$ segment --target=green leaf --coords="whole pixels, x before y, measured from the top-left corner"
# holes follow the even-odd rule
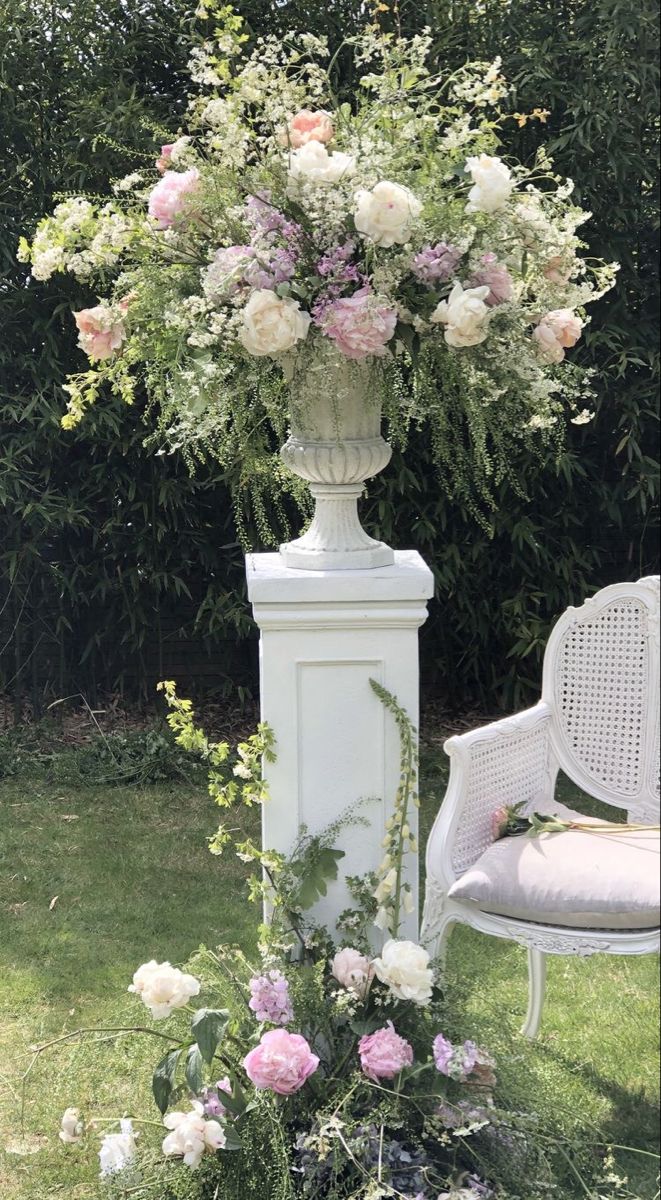
[[[186,1080],[192,1092],[195,1094],[199,1093],[204,1085],[205,1080],[204,1071],[204,1060],[197,1044],[189,1046],[185,1069],[185,1074]]]
[[[192,1033],[204,1062],[211,1064],[228,1023],[229,1015],[228,1011],[203,1008],[197,1011],[194,1016],[191,1025]]]
[[[310,907],[322,896],[326,896],[328,882],[338,878],[338,861],[344,857],[344,852],[326,847],[317,849],[311,860],[303,860],[293,865],[293,869],[300,879],[300,885],[292,900],[292,907],[299,909],[306,909]]]
[[[225,1130],[226,1141],[223,1150],[229,1151],[233,1151],[242,1149],[242,1144],[240,1136],[234,1127],[225,1124],[224,1130]]]
[[[152,1090],[156,1104],[163,1115],[167,1110],[171,1093],[173,1089],[175,1075],[182,1050],[178,1049],[169,1051],[158,1064],[153,1074],[152,1081]]]

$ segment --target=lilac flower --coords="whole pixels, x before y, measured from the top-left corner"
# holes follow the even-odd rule
[[[433,1054],[436,1067],[439,1072],[459,1082],[463,1082],[471,1076],[486,1086],[492,1086],[496,1083],[493,1074],[493,1061],[487,1053],[479,1048],[473,1041],[467,1040],[460,1046],[455,1046],[440,1033],[435,1039],[433,1045]]]
[[[245,209],[246,219],[258,235],[265,235],[278,233],[288,242],[299,240],[303,232],[301,226],[291,220],[271,203],[271,197],[269,191],[263,191],[255,195],[250,196],[246,202]]]
[[[216,1117],[224,1117],[226,1114],[226,1108],[222,1103],[219,1096],[219,1092],[223,1092],[231,1096],[232,1087],[228,1076],[220,1080],[213,1086],[205,1087],[199,1097],[204,1109],[204,1115],[211,1118]]]
[[[447,281],[453,275],[462,256],[462,251],[456,247],[445,242],[440,242],[433,246],[427,246],[413,258],[412,272],[425,286],[432,287],[435,283]]]
[[[271,970],[267,975],[257,976],[250,980],[251,998],[248,1005],[259,1021],[265,1021],[275,1025],[285,1025],[289,1023],[294,1015],[289,995],[289,987],[287,979],[277,970]]]

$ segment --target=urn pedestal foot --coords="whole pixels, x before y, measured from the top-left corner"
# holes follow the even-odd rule
[[[395,560],[394,551],[384,543],[371,538],[361,526],[357,510],[357,503],[364,490],[362,484],[322,484],[312,483],[309,488],[316,502],[313,521],[307,531],[300,538],[280,546],[280,555],[286,567],[311,571],[369,569],[393,565]]]

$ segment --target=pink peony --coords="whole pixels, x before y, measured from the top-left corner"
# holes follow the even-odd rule
[[[125,330],[122,322],[108,306],[100,304],[92,308],[75,311],[73,315],[79,332],[78,344],[90,359],[102,360],[110,358],[121,346],[125,337]]]
[[[374,1081],[381,1079],[393,1079],[404,1067],[413,1064],[413,1050],[410,1044],[396,1033],[393,1024],[389,1021],[387,1026],[361,1038],[358,1048],[363,1072]]]
[[[335,341],[340,351],[350,359],[361,360],[371,356],[383,356],[386,352],[386,344],[393,336],[397,320],[397,310],[383,303],[366,288],[362,288],[350,297],[345,297],[335,300],[324,306],[318,316],[318,322],[324,334]]]
[[[193,168],[185,172],[165,171],[162,178],[153,188],[149,198],[148,210],[151,217],[155,218],[160,229],[166,229],[174,225],[186,211],[190,212],[190,200],[192,195],[199,187],[199,172]]]
[[[279,139],[281,144],[297,149],[313,141],[325,144],[331,141],[334,135],[334,127],[330,116],[324,111],[313,112],[307,109],[302,109],[289,120],[286,131],[281,134]]]
[[[243,1063],[244,1068],[252,1083],[259,1089],[268,1089],[280,1095],[292,1095],[304,1085],[309,1076],[317,1070],[319,1059],[311,1050],[305,1038],[297,1034],[291,1034],[283,1029],[275,1029],[264,1034],[258,1046],[248,1053]]]
[[[565,358],[565,349],[573,347],[580,338],[583,324],[579,317],[570,309],[559,309],[548,312],[533,331],[533,337],[536,341],[538,350],[542,358],[549,363],[559,363]]]
[[[490,307],[498,306],[511,300],[514,294],[513,280],[505,264],[498,262],[495,254],[489,253],[482,256],[481,264],[473,274],[469,283],[470,287],[488,286],[489,294],[485,297],[485,303]]]
[[[161,146],[160,156],[156,161],[156,168],[162,175],[168,169],[174,144],[165,144]]]

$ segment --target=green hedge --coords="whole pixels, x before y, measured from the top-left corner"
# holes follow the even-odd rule
[[[75,434],[63,434],[58,423],[63,375],[80,362],[68,309],[89,298],[70,281],[26,286],[25,272],[14,260],[17,237],[32,226],[59,191],[104,191],[107,178],[141,164],[154,122],[171,133],[185,102],[187,11],[179,0],[75,0],[68,5],[31,0],[0,0],[0,217],[0,502],[3,508],[0,553],[0,681],[14,693],[17,712],[28,689],[37,706],[42,696],[123,686],[148,694],[163,662],[163,624],[199,639],[219,661],[219,683],[249,685],[254,676],[250,624],[243,594],[242,565],[223,475],[212,467],[192,480],[176,456],[154,458],[144,454],[139,413],[109,405]],[[658,61],[655,4],[647,0],[486,0],[484,4],[441,1],[402,6],[402,23],[410,31],[429,23],[437,40],[439,66],[449,70],[469,57],[503,57],[505,74],[516,83],[516,110],[550,109],[548,124],[511,122],[506,148],[526,159],[540,140],[550,140],[559,169],[574,178],[579,198],[595,215],[587,229],[592,253],[622,262],[617,286],[595,313],[581,354],[598,369],[599,409],[595,423],[570,430],[561,460],[518,462],[523,497],[502,488],[488,535],[446,492],[431,463],[425,431],[413,431],[410,446],[371,487],[366,512],[370,527],[399,546],[416,545],[433,567],[439,588],[424,635],[424,683],[453,704],[519,704],[538,686],[541,654],[552,616],[601,584],[655,570],[658,481],[656,466]],[[327,31],[334,42],[356,25],[360,5],[348,0],[312,12],[299,0],[274,6],[254,1],[237,5],[258,33],[300,26]]]

